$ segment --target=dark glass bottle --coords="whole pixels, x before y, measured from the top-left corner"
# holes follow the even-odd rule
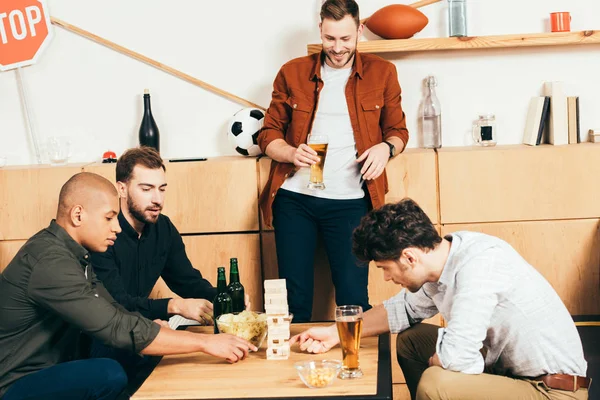
[[[217,289],[217,293],[218,293],[213,302],[214,333],[216,334],[219,333],[217,322],[216,323],[217,319],[220,315],[225,314],[232,313],[232,300],[230,296],[227,291],[227,287],[225,271],[225,267],[218,267]]]
[[[145,88],[144,95],[144,112],[143,117],[139,131],[139,140],[140,146],[145,146],[152,147],[158,151],[160,151],[160,144],[159,131],[151,111],[150,97],[149,90]]]
[[[227,288],[229,294],[232,300],[232,307],[234,313],[244,311],[245,307],[245,293],[244,288],[240,281],[239,275],[238,262],[237,258],[230,258],[230,276],[229,280],[230,282]]]

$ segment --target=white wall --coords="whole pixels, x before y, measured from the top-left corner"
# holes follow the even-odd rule
[[[241,106],[55,26],[54,39],[37,64],[22,69],[36,131],[41,140],[54,135],[72,136],[75,146],[73,161],[96,161],[108,148],[119,153],[137,143],[137,132],[141,119],[143,90],[150,87],[154,115],[161,133],[161,149],[164,157],[214,156],[236,154],[228,144],[225,132],[226,122]],[[48,0],[51,15],[180,70],[206,82],[266,107],[270,100],[272,81],[280,66],[289,59],[306,54],[306,44],[319,42],[317,26],[320,0],[169,0]],[[402,55],[390,54],[384,56],[397,65],[411,137],[409,147],[418,146],[418,111],[422,96],[422,81],[428,74],[436,75],[439,83],[438,95],[442,104],[444,146],[468,145],[472,120],[482,111],[496,113],[499,129],[499,144],[520,143],[530,96],[539,95],[543,80],[563,80],[569,95],[580,95],[582,130],[600,126],[600,78],[597,72],[600,62],[600,45],[579,47],[493,50]],[[475,0],[469,2],[469,34],[476,35],[540,32],[548,30],[548,14],[553,11],[571,11],[573,17],[572,30],[599,29],[600,2],[596,0]],[[0,155],[8,155],[8,164],[35,164],[16,81],[16,71],[0,72]],[[446,37],[446,4],[442,2],[421,9],[431,22],[417,37]],[[388,0],[359,0],[363,17],[392,2]],[[374,39],[373,34],[367,32],[365,39]]]

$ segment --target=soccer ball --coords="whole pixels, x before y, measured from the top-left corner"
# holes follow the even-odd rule
[[[257,141],[259,132],[263,124],[264,118],[264,114],[262,110],[254,108],[244,108],[233,115],[228,124],[228,139],[231,144],[239,154],[246,156],[257,156],[262,153]]]

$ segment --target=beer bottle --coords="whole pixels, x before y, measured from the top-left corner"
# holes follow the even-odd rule
[[[230,282],[227,288],[229,294],[232,300],[232,308],[234,313],[244,311],[245,307],[245,293],[244,288],[240,281],[239,274],[238,266],[238,262],[237,258],[230,258],[230,276],[229,280]]]
[[[225,267],[218,267],[217,290],[217,295],[214,300],[213,303],[214,332],[215,334],[219,333],[217,322],[217,319],[220,315],[225,314],[232,313],[232,300],[227,291],[227,287],[225,271]]]

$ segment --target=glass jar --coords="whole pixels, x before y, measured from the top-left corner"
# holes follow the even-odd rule
[[[448,17],[449,37],[467,37],[467,19],[466,0],[448,0]]]
[[[480,114],[478,120],[474,123],[473,128],[472,134],[474,142],[482,146],[495,146],[497,142],[497,132],[495,114]]]

